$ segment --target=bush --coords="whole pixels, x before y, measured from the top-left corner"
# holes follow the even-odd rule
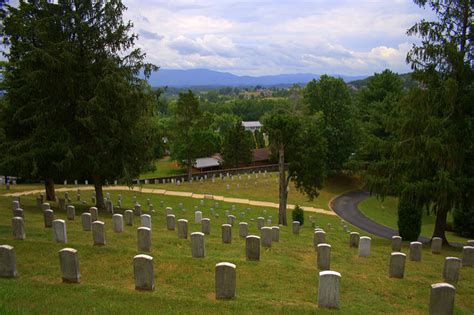
[[[453,215],[453,220],[454,230],[460,235],[464,237],[474,237],[474,206],[464,205],[465,206],[455,207]]]
[[[406,196],[402,195],[399,200],[398,209],[398,225],[399,233],[403,240],[410,241],[416,241],[421,233],[422,213],[422,208],[417,206],[415,202]]]
[[[304,224],[304,212],[302,208],[298,205],[297,204],[292,212],[292,217],[293,221],[299,221],[301,226]]]

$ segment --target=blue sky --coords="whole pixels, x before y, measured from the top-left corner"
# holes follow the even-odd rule
[[[398,72],[406,72],[410,70],[405,61],[406,54],[416,39],[405,36],[406,29],[422,18],[433,18],[431,11],[419,8],[410,0],[372,0],[366,1],[320,0],[307,1],[299,0],[268,0],[246,1],[222,0],[217,1],[205,0],[175,0],[171,1],[155,0],[124,0],[125,5],[129,8],[125,16],[133,21],[140,38],[137,44],[146,52],[150,61],[164,68],[181,69],[204,68],[244,75],[256,75],[290,73],[322,73],[356,75],[371,74],[389,68]]]

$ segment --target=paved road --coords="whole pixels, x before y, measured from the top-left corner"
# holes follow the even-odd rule
[[[359,191],[352,191],[341,195],[337,197],[331,202],[330,206],[334,212],[335,212],[346,221],[355,226],[363,230],[380,237],[391,239],[392,236],[398,235],[398,231],[378,223],[365,216],[358,208],[359,203],[371,195],[366,191],[357,190]],[[420,236],[418,240],[423,243],[427,243],[431,240],[426,237]],[[452,243],[450,244],[455,246],[457,245]]]

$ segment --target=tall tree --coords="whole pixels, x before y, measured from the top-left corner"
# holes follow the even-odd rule
[[[304,93],[304,100],[308,106],[311,113],[323,112],[323,121],[325,128],[325,136],[328,142],[328,159],[331,170],[338,171],[342,170],[349,158],[356,148],[356,135],[354,119],[354,112],[350,93],[349,89],[343,80],[339,78],[335,78],[327,75],[322,75],[318,81],[314,80],[310,81],[305,88]]]
[[[437,15],[438,21],[421,21],[408,30],[409,35],[422,37],[422,44],[418,46],[414,45],[406,58],[415,71],[414,76],[426,89],[416,91],[426,97],[425,102],[417,96],[408,99],[404,106],[416,106],[416,112],[419,108],[425,113],[417,119],[408,116],[401,131],[403,150],[408,149],[409,158],[414,158],[413,154],[422,155],[414,166],[428,170],[421,180],[417,180],[418,188],[425,197],[427,206],[437,214],[433,237],[440,237],[446,242],[445,234],[447,214],[455,205],[472,205],[474,182],[473,166],[474,140],[474,108],[471,103],[474,98],[474,71],[471,64],[474,54],[472,47],[474,40],[473,4],[470,0],[429,1],[425,0],[414,0],[416,4],[422,7],[429,6]],[[411,110],[404,107],[403,110],[411,114]],[[431,102],[427,107],[426,100]],[[422,152],[416,152],[420,147]]]
[[[85,1],[59,0],[57,4],[48,4],[45,0],[20,2],[20,9],[14,9],[5,24],[6,33],[10,36],[12,44],[6,78],[11,114],[17,116],[20,123],[34,122],[23,131],[15,130],[11,132],[13,137],[23,137],[26,147],[17,149],[33,148],[40,143],[34,156],[47,167],[36,167],[44,171],[50,169],[58,177],[92,178],[96,189],[98,207],[104,207],[102,185],[108,180],[123,178],[129,180],[138,175],[140,170],[151,158],[152,138],[149,132],[149,119],[153,113],[154,94],[143,79],[138,76],[143,72],[147,76],[155,67],[144,62],[145,55],[133,46],[137,36],[130,33],[132,24],[123,20],[122,15],[126,9],[120,0],[100,1]],[[26,103],[30,110],[21,109],[21,103]]]
[[[192,180],[192,168],[197,158],[209,155],[216,152],[216,135],[209,129],[209,125],[199,108],[199,101],[190,89],[187,93],[180,93],[177,101],[172,123],[173,127],[171,142],[171,156],[180,163],[185,165],[187,169],[188,180]]]
[[[316,197],[321,188],[327,172],[327,144],[321,126],[321,120],[314,117],[306,118],[293,112],[289,112],[284,110],[278,110],[267,114],[263,118],[263,130],[268,135],[272,152],[278,156],[279,174],[279,224],[287,225],[287,218],[286,211],[287,207],[288,187],[289,181],[295,179],[297,188],[308,195],[310,199]],[[288,168],[288,173],[286,162],[290,162]]]
[[[72,141],[69,128],[73,122],[68,92],[72,89],[70,78],[72,69],[70,55],[65,49],[69,37],[63,30],[62,13],[58,6],[42,1],[22,1],[18,8],[11,7],[3,25],[4,41],[10,43],[10,49],[5,54],[8,60],[4,71],[5,79],[3,83],[7,93],[5,97],[6,105],[1,114],[2,121],[10,121],[5,126],[5,140],[1,145],[3,170],[24,177],[44,180],[47,200],[55,200],[54,180],[62,177],[65,171],[69,169],[73,158],[71,153]]]
[[[388,186],[409,197],[412,204],[421,205],[437,215],[433,237],[440,237],[447,243],[445,234],[447,215],[455,206],[472,206],[474,182],[473,170],[474,108],[471,103],[474,98],[474,72],[470,63],[473,58],[472,44],[474,35],[472,31],[473,19],[472,5],[470,0],[430,1],[415,1],[421,7],[429,6],[437,15],[437,21],[421,21],[408,30],[408,34],[421,37],[421,45],[414,45],[406,58],[414,71],[413,77],[420,82],[421,87],[412,89],[408,95],[401,101],[397,116],[393,122],[393,128],[399,140],[394,146],[391,158],[386,160],[384,170],[379,167],[374,172],[379,172],[378,181],[374,179],[372,187],[381,192]]]
[[[254,146],[254,142],[252,133],[250,131],[246,131],[240,120],[236,120],[226,131],[223,136],[222,141],[222,148],[221,152],[224,160],[224,164],[233,167],[238,167],[240,163],[244,163],[249,164],[252,160],[252,150]]]

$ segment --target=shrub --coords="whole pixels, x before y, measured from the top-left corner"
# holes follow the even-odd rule
[[[421,233],[422,213],[422,208],[416,205],[415,201],[410,199],[407,195],[402,194],[399,200],[398,209],[398,225],[399,233],[403,240],[410,241],[416,241]]]
[[[292,212],[292,217],[293,221],[299,221],[301,226],[304,224],[304,212],[302,208],[298,205],[297,204]]]
[[[474,206],[466,205],[454,208],[453,219],[454,230],[460,235],[464,237],[474,237]]]

